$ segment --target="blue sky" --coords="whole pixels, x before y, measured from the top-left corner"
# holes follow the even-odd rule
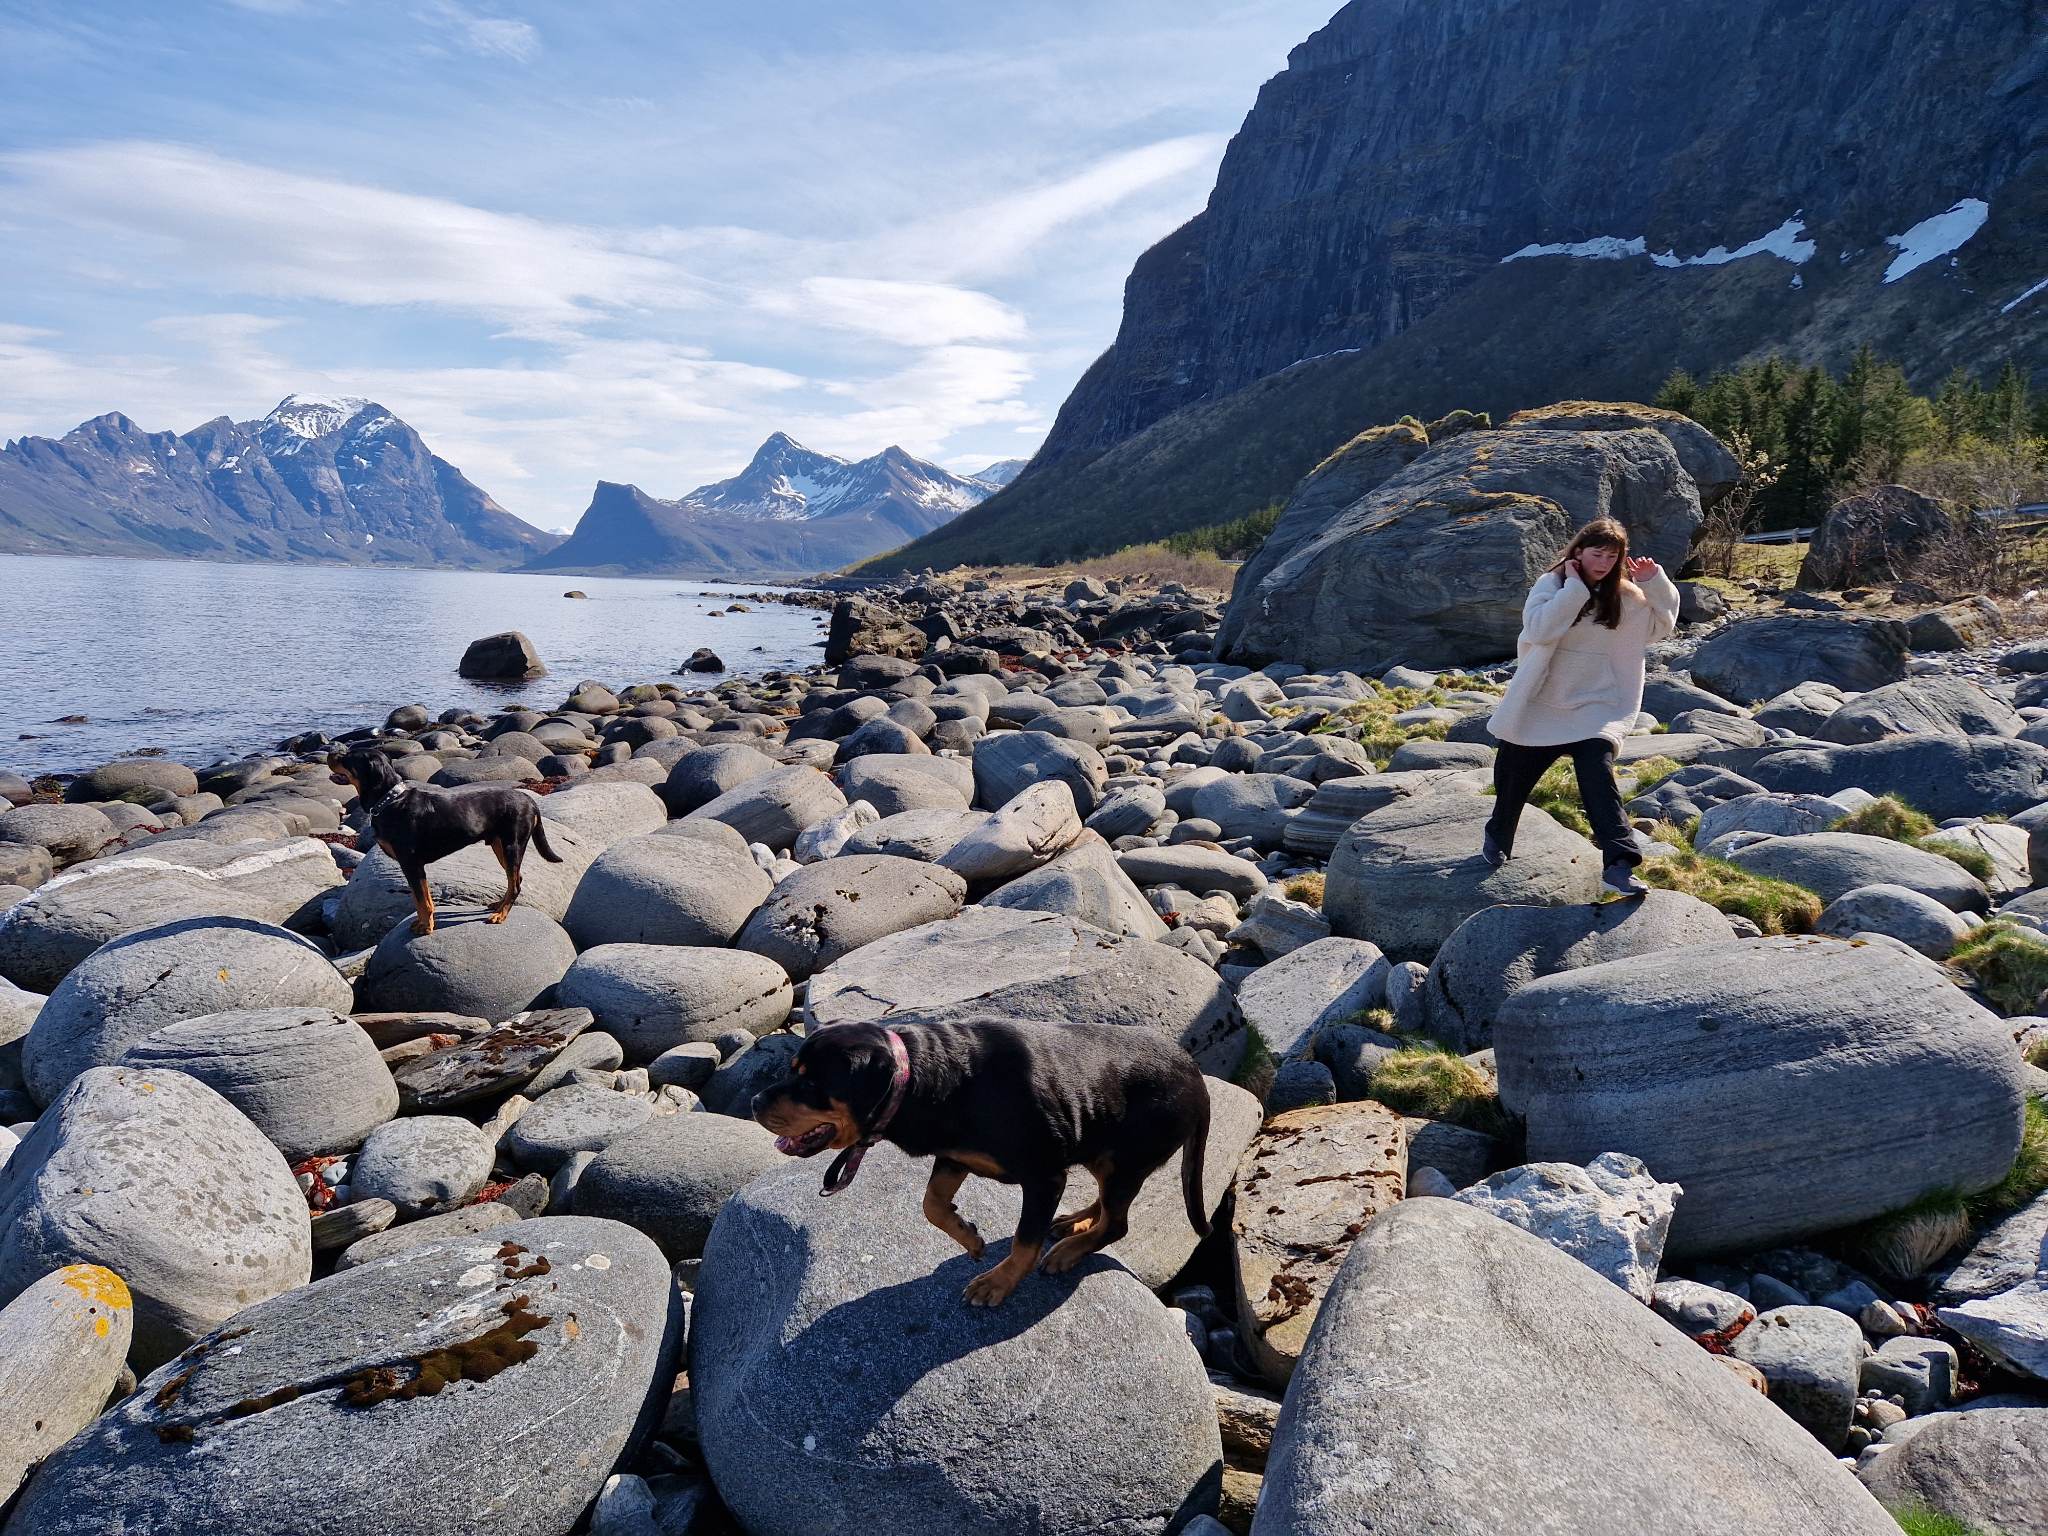
[[[394,409],[511,510],[544,527],[572,524],[600,476],[670,496],[735,470],[772,429],[852,457],[895,443],[961,470],[1034,450],[1074,378],[1113,337],[1130,262],[1204,203],[1224,144],[1289,49],[1326,21],[1338,0],[1019,0],[1006,4],[657,3],[487,4],[470,0],[214,0],[89,5],[0,0],[0,437],[60,433],[105,409],[181,431],[213,415],[258,416],[292,390],[370,395]]]

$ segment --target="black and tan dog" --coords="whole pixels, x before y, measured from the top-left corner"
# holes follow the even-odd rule
[[[1144,1026],[986,1022],[970,1023],[843,1024],[818,1029],[805,1040],[786,1079],[755,1096],[752,1112],[790,1156],[840,1150],[825,1179],[824,1194],[835,1194],[850,1182],[867,1147],[884,1139],[911,1155],[936,1158],[922,1204],[925,1217],[978,1261],[985,1246],[981,1233],[956,1210],[955,1195],[970,1173],[1022,1187],[1022,1209],[1010,1254],[965,1287],[968,1302],[991,1307],[1003,1303],[1044,1254],[1044,1268],[1061,1273],[1126,1234],[1129,1207],[1147,1178],[1178,1150],[1183,1153],[1181,1181],[1188,1219],[1199,1235],[1209,1231],[1202,1193],[1203,1157],[1211,1106],[1200,1071],[1174,1040]],[[1079,1165],[1094,1175],[1099,1196],[1087,1210],[1054,1220],[1069,1168]]]
[[[484,784],[447,788],[402,780],[385,754],[372,748],[358,748],[329,760],[329,767],[354,787],[369,817],[378,847],[399,864],[415,905],[414,932],[423,935],[434,933],[436,916],[426,866],[477,842],[488,843],[506,873],[507,889],[501,901],[489,910],[488,922],[504,923],[522,887],[521,867],[529,841],[548,862],[563,862],[550,846],[533,796],[509,784]]]

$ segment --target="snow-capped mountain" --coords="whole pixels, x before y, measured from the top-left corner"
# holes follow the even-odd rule
[[[998,461],[966,477],[971,482],[986,485],[993,489],[1000,489],[1012,483],[1030,461],[1024,458],[1011,458]]]
[[[675,501],[662,500],[631,486],[602,482],[570,540],[531,562],[534,570],[608,571],[789,578],[837,568],[931,531],[994,493],[997,484],[955,475],[894,446],[858,462],[811,450],[778,431],[767,439],[740,474],[696,488]]]
[[[506,512],[448,462],[433,454],[411,427],[373,400],[294,394],[261,420],[238,423],[223,415],[184,434],[145,431],[119,412],[92,419],[59,439],[29,437],[0,449],[0,550],[23,553],[179,555],[191,558],[501,568],[518,564],[559,541]]]

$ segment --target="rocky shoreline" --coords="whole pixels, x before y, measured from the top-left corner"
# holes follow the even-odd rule
[[[1374,671],[1221,661],[1218,636],[1312,631],[1331,614],[1233,611],[1188,591],[1081,580],[1039,592],[929,575],[836,598],[823,668],[718,682],[576,683],[557,709],[468,714],[403,704],[379,725],[197,769],[154,757],[108,763],[52,792],[0,775],[0,1208],[0,1403],[13,1536],[99,1531],[319,1532],[1107,1532],[1896,1530],[1887,1508],[1931,1507],[1986,1532],[2040,1529],[2048,1448],[2048,1123],[2041,1106],[2048,944],[2048,652],[1995,641],[2006,616],[1984,602],[1904,623],[1848,598],[1703,597],[1656,667],[1621,769],[1657,891],[1607,903],[1568,788],[1539,795],[1502,870],[1476,858],[1500,668],[1419,646]],[[884,1146],[836,1201],[745,1114],[810,1028],[975,1013],[1169,1030],[1208,1074],[1213,1110],[1204,1192],[1218,1230],[1197,1243],[1170,1164],[1139,1199],[1129,1237],[1070,1276],[1035,1275],[996,1312],[960,1303],[973,1265],[919,1213],[923,1168]],[[510,922],[481,921],[503,878],[483,847],[432,866],[440,929],[414,936],[405,886],[325,756],[376,742],[408,779],[533,788],[561,864],[530,858]],[[1701,495],[1681,456],[1659,466],[1662,530],[1681,550]],[[1573,464],[1642,463],[1645,428],[1572,433]],[[961,1207],[987,1233],[1008,1231],[1016,1192],[974,1179]],[[1504,430],[1488,446],[1527,478],[1540,455]]]

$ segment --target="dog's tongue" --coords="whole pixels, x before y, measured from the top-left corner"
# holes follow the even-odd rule
[[[778,1136],[775,1140],[776,1149],[784,1155],[801,1157],[810,1155],[828,1145],[832,1138],[832,1127],[828,1125],[819,1125],[798,1136]]]

